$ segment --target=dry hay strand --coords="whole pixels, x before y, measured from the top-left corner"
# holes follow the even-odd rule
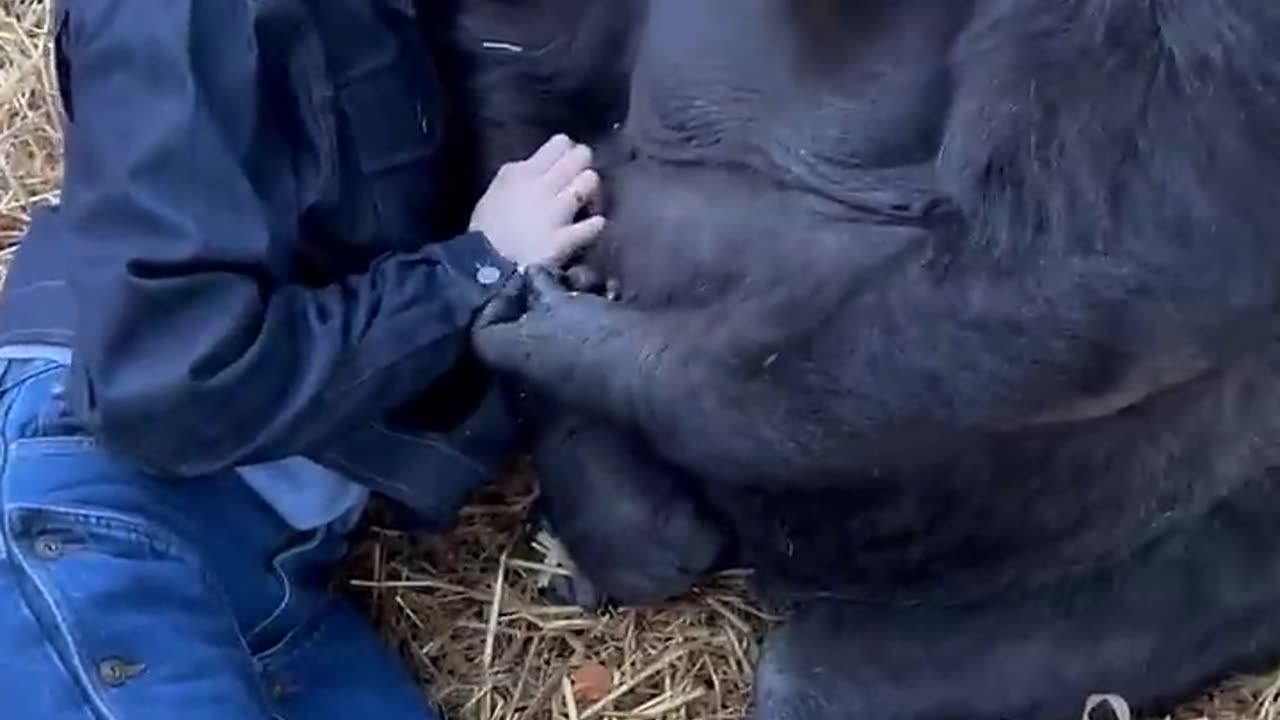
[[[0,0],[0,246],[10,247],[26,226],[31,208],[37,204],[55,199],[61,172],[61,152],[60,115],[52,90],[55,86],[48,13],[45,0]]]
[[[369,611],[388,642],[416,669],[425,689],[450,720],[582,720],[604,718],[647,720],[738,720],[749,707],[752,676],[762,634],[777,621],[752,604],[741,575],[728,574],[715,578],[685,597],[655,608],[625,609],[601,615],[547,603],[538,593],[547,575],[563,569],[536,558],[541,550],[526,523],[534,491],[523,471],[486,491],[465,512],[456,530],[443,536],[416,536],[390,528],[374,510],[352,555],[345,584]],[[1239,677],[1210,690],[1171,715],[1145,720],[1280,720],[1280,676]],[[608,680],[603,697],[593,702],[575,698],[578,680],[589,675],[581,670],[600,671]]]
[[[374,512],[345,571],[345,586],[368,610],[388,642],[397,647],[451,720],[596,720],[623,718],[675,720],[737,718],[745,711],[760,634],[771,622],[746,599],[740,578],[723,577],[664,607],[591,616],[575,608],[550,606],[538,599],[539,582],[552,568],[538,562],[528,545],[523,522],[531,497],[528,481],[519,476],[483,495],[466,510],[457,529],[443,537],[415,536],[378,523]],[[37,204],[56,200],[61,171],[61,142],[45,0],[0,0],[0,269]],[[1280,674],[1228,682],[1177,713],[1173,720],[1280,720]]]
[[[448,717],[457,719],[532,720],[545,718],[734,719],[746,712],[759,635],[771,620],[746,599],[741,575],[728,574],[714,579],[687,596],[657,608],[620,610],[596,615],[574,607],[550,605],[540,593],[548,576],[564,572],[563,566],[541,559],[546,551],[525,523],[533,492],[521,473],[486,493],[466,509],[456,530],[442,537],[414,537],[372,522],[353,556],[349,584],[365,602],[387,637],[418,670]]]

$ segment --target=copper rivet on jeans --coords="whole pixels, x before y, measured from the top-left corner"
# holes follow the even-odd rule
[[[40,558],[44,560],[57,560],[63,553],[63,544],[58,538],[48,535],[37,537],[34,543],[35,554]]]
[[[97,667],[99,678],[105,684],[111,686],[120,686],[139,675],[145,670],[145,665],[138,663],[129,663],[117,658],[100,661]]]
[[[501,278],[501,271],[496,267],[487,265],[478,269],[476,276],[476,280],[483,285],[491,285],[496,282]]]

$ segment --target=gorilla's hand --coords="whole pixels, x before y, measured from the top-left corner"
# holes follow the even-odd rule
[[[606,282],[605,275],[589,265],[582,264],[568,266],[564,274],[564,283],[570,290],[600,295],[604,294]]]
[[[519,276],[483,309],[473,326],[472,337],[479,356],[496,370],[514,375],[553,396],[609,391],[607,374],[596,371],[608,360],[601,356],[605,346],[613,346],[617,338],[617,306],[598,296],[569,291],[554,271],[540,267],[530,267],[523,278]]]
[[[569,267],[565,273],[565,283],[571,290],[605,296],[608,300],[617,300],[620,296],[620,286],[614,278],[608,277],[596,269],[586,264],[578,264]]]

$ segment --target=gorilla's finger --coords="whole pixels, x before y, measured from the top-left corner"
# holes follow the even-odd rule
[[[544,302],[550,299],[567,293],[567,282],[562,282],[560,272],[545,266],[532,266],[526,270],[526,276],[529,286],[530,305],[535,303]]]
[[[568,576],[558,575],[551,578],[547,585],[540,593],[541,597],[552,604],[570,606],[575,606],[586,612],[597,613],[606,610],[609,605],[609,599],[585,574],[575,572]]]
[[[572,148],[559,157],[544,174],[543,178],[554,190],[558,194],[565,189],[582,173],[592,167],[593,149],[587,145],[575,144]]]
[[[574,291],[598,294],[605,290],[607,283],[604,275],[590,266],[583,264],[577,264],[565,270],[565,279],[567,287]]]
[[[578,251],[592,243],[604,230],[606,223],[605,217],[598,215],[594,215],[560,230],[559,240],[565,248],[567,255]]]
[[[576,216],[581,209],[590,205],[599,195],[601,187],[601,181],[599,175],[593,170],[587,169],[574,178],[557,197],[561,213],[565,219],[570,219]]]

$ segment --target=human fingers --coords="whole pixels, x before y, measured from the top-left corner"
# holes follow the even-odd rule
[[[591,169],[587,169],[578,174],[558,195],[556,201],[558,206],[559,216],[567,220],[571,218],[582,208],[594,203],[598,198],[601,186],[601,180],[597,172]]]
[[[557,243],[559,250],[557,254],[559,258],[566,258],[591,243],[601,234],[606,224],[605,217],[596,215],[561,229],[557,234]]]
[[[549,168],[544,175],[544,179],[557,194],[572,182],[581,173],[591,167],[593,156],[593,150],[588,146],[579,144],[561,155]]]
[[[538,174],[546,173],[550,169],[568,152],[576,146],[566,134],[556,134],[550,138],[523,163],[531,171]]]

